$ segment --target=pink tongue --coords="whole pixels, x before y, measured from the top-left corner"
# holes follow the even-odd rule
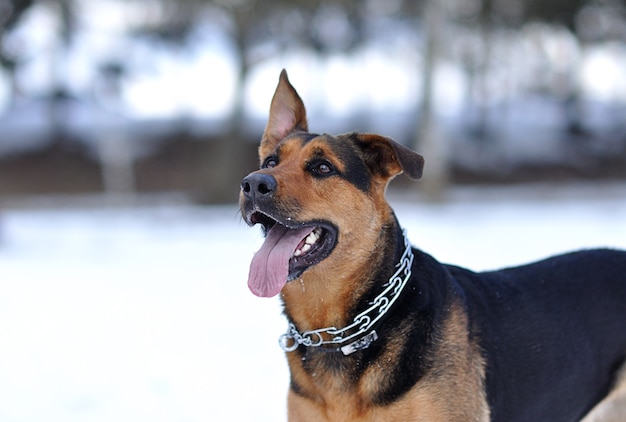
[[[250,267],[248,285],[253,294],[262,297],[272,297],[278,294],[286,283],[289,269],[289,260],[293,255],[298,245],[309,233],[313,231],[314,227],[307,227],[300,229],[289,229],[279,224],[275,224],[270,230],[261,248],[255,255],[252,260]]]

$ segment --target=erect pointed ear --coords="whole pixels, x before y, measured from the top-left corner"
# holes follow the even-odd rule
[[[403,172],[409,177],[416,180],[421,178],[424,165],[424,158],[419,154],[389,138],[373,134],[356,134],[356,144],[363,152],[365,156],[365,161],[367,165],[373,173],[380,176],[384,179],[388,180]]]
[[[289,134],[295,131],[308,131],[308,126],[306,116],[306,111],[303,102],[294,88],[289,81],[286,71],[283,69],[280,74],[279,82],[271,102],[269,118],[261,143],[259,151],[261,157],[263,157],[276,147],[277,144]]]

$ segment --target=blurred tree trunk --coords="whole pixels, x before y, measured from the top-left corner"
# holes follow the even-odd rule
[[[434,81],[436,68],[440,53],[441,46],[442,26],[444,22],[444,10],[440,0],[429,0],[425,6],[423,21],[426,27],[426,36],[423,54],[422,75],[422,94],[419,113],[419,121],[416,136],[416,148],[425,158],[426,164],[421,188],[427,195],[436,200],[441,198],[449,182],[450,176],[447,141],[439,129],[437,117],[435,115],[433,102],[434,94]]]
[[[10,84],[9,101],[10,107],[14,106],[16,100],[19,94],[19,87],[17,75],[20,65],[20,61],[13,56],[15,54],[7,53],[4,48],[4,36],[20,22],[23,15],[33,4],[33,0],[15,0],[10,2],[0,2],[0,4],[6,8],[2,10],[2,15],[0,21],[0,66],[4,68],[8,74]]]
[[[73,0],[52,0],[52,6],[55,10],[59,21],[59,32],[53,42],[54,44],[49,54],[51,78],[53,85],[48,104],[49,109],[48,114],[50,133],[52,144],[56,147],[69,148],[69,134],[67,129],[68,121],[72,117],[67,115],[71,107],[72,98],[65,85],[66,67],[66,54],[75,34],[77,27],[75,12],[75,4]]]
[[[227,133],[215,141],[214,153],[210,155],[205,177],[208,184],[208,191],[199,200],[203,202],[235,202],[238,197],[240,180],[252,169],[246,168],[247,159],[253,152],[255,144],[246,142],[247,137],[245,109],[245,86],[250,68],[248,56],[247,31],[251,14],[246,7],[242,9],[234,8],[230,11],[235,24],[233,37],[236,43],[236,49],[238,69],[238,73],[236,81],[234,106],[229,120]]]
[[[489,84],[489,74],[492,51],[491,28],[484,18],[479,23],[480,46],[479,67],[477,85],[477,91],[471,93],[477,97],[474,101],[477,113],[476,118],[476,124],[474,128],[474,134],[477,139],[481,141],[485,141],[489,139],[490,135],[489,116],[489,103],[490,99]]]

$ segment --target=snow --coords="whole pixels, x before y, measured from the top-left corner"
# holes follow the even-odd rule
[[[263,240],[259,230],[248,228],[239,218],[236,206],[204,207],[182,204],[103,209],[70,207],[47,209],[6,208],[0,215],[0,418],[3,422],[58,421],[191,421],[228,420],[285,421],[285,401],[289,378],[285,358],[276,341],[286,328],[278,299],[260,299],[249,293],[246,284],[249,261]],[[518,264],[568,250],[600,246],[626,248],[626,184],[608,184],[560,188],[544,185],[516,188],[454,190],[445,202],[426,202],[416,193],[389,193],[399,218],[414,244],[445,262],[451,262],[478,270]]]

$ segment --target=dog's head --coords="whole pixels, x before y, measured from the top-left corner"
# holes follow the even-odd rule
[[[289,281],[310,275],[322,281],[331,277],[348,277],[357,270],[366,266],[366,261],[376,247],[382,227],[393,217],[384,197],[386,186],[392,178],[403,172],[413,179],[421,178],[424,160],[420,155],[386,137],[370,134],[347,134],[335,136],[309,133],[304,104],[283,71],[271,103],[269,120],[259,147],[260,169],[246,176],[241,184],[240,205],[242,216],[249,225],[261,224],[266,234],[266,240],[251,262],[248,286],[255,295],[269,297],[278,294]]]

